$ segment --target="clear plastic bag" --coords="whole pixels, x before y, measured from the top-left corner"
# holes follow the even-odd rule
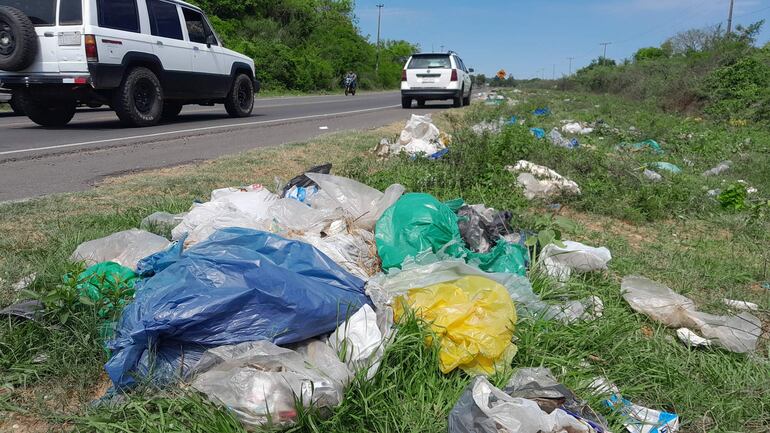
[[[587,272],[602,270],[607,269],[607,264],[612,258],[610,251],[604,247],[592,247],[578,242],[570,241],[563,241],[564,246],[560,246],[552,244],[547,245],[541,252],[541,261],[548,275],[562,281],[566,281],[570,276],[572,271]]]
[[[126,267],[136,270],[139,260],[165,249],[170,244],[167,239],[149,232],[137,229],[132,229],[112,234],[105,237],[85,242],[79,245],[70,257],[71,262],[84,261],[88,267],[103,262],[114,262]]]
[[[369,305],[365,305],[333,332],[328,339],[328,344],[343,360],[351,371],[356,372],[367,368],[367,379],[372,379],[378,370],[385,348],[390,329],[390,324],[378,322],[378,315]],[[385,325],[385,329],[381,329],[381,325]]]

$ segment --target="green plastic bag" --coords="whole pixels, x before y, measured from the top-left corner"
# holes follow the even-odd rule
[[[94,303],[100,306],[99,317],[107,317],[117,309],[121,310],[128,300],[132,299],[134,295],[134,286],[138,278],[137,274],[131,269],[112,262],[102,262],[88,268],[77,277],[78,283],[76,287],[81,298],[87,298]]]
[[[393,205],[385,211],[376,224],[375,237],[378,253],[382,261],[382,269],[400,268],[406,257],[418,257],[425,252],[436,253],[440,251],[451,257],[461,258],[487,272],[504,272],[525,275],[528,255],[527,249],[521,245],[499,242],[489,253],[476,253],[466,248],[458,226],[458,217],[450,207],[428,194],[420,193],[411,193],[403,196]]]

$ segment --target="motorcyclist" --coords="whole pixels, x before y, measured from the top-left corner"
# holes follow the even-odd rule
[[[347,87],[351,89],[355,89],[357,85],[357,74],[356,74],[352,71],[348,71],[348,72],[345,77],[345,82]]]

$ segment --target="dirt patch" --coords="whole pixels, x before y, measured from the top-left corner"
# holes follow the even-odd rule
[[[70,430],[64,426],[50,424],[46,421],[36,417],[12,413],[4,420],[0,421],[0,432],[15,433],[44,433],[56,431]]]
[[[645,244],[651,239],[655,239],[656,235],[653,230],[642,226],[635,225],[629,222],[605,216],[580,212],[566,208],[561,211],[562,215],[571,219],[586,227],[589,231],[600,233],[609,233],[623,239],[628,243],[630,247],[636,250],[641,250]]]

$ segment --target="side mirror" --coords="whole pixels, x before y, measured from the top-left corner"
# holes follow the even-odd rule
[[[206,41],[207,46],[210,47],[213,45],[216,45],[217,42],[215,36],[211,34],[207,36]]]
[[[470,68],[469,71],[470,73],[474,73],[475,72],[474,68]]]

